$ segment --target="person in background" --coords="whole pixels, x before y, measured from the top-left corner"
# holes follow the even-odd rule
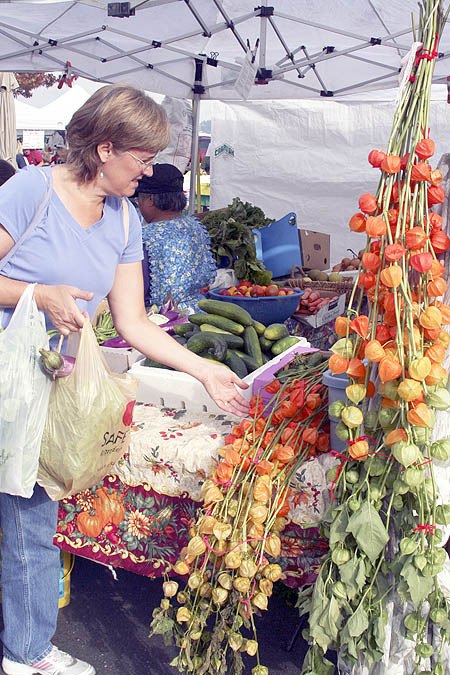
[[[163,303],[169,291],[179,308],[194,312],[198,311],[197,304],[202,297],[200,289],[210,284],[214,280],[216,273],[216,266],[211,250],[211,242],[208,232],[199,220],[192,215],[182,213],[187,202],[183,187],[183,174],[172,164],[154,164],[152,176],[145,176],[140,180],[137,192],[139,209],[146,223],[142,229],[144,256],[143,264],[145,303],[147,307],[156,304],[159,308]]]
[[[28,160],[27,159],[23,153],[23,149],[21,140],[17,140],[16,159],[16,163],[19,169],[23,168],[29,164]]]
[[[53,158],[52,157],[52,153],[48,151],[42,151],[42,156],[43,166],[47,166],[51,164]]]
[[[38,149],[23,149],[23,153],[27,160],[30,165],[38,166],[42,166],[44,162],[43,161],[42,152]]]
[[[37,169],[33,165],[19,171],[0,188],[0,260],[10,251],[26,230],[51,185],[50,200],[41,221],[13,253],[0,274],[0,304],[4,309],[6,323],[28,284],[37,283],[34,295],[38,308],[46,314],[47,326],[66,336],[81,329],[88,316],[92,317],[101,300],[107,297],[115,326],[120,335],[143,354],[173,368],[190,374],[201,382],[218,405],[230,413],[243,415],[249,407],[240,391],[248,386],[226,367],[212,363],[187,350],[148,319],[143,300],[141,224],[134,208],[129,204],[129,230],[124,227],[124,199],[133,195],[141,178],[152,175],[152,164],[157,153],[167,145],[171,134],[164,109],[141,91],[125,85],[108,85],[97,90],[73,116],[67,127],[68,155],[66,164]],[[3,646],[2,670],[7,675],[95,675],[92,666],[60,650],[51,643],[57,624],[60,553],[53,540],[57,524],[58,502],[51,501],[44,489],[36,485],[31,499],[0,493],[2,578]]]
[[[2,185],[16,173],[16,171],[12,164],[5,160],[0,159],[0,186]]]

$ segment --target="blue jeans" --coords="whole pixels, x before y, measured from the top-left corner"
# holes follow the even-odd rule
[[[2,605],[4,628],[1,638],[3,643],[4,656],[14,661],[25,664],[32,664],[47,655],[52,650],[51,640],[56,629],[58,609],[58,597],[60,566],[60,551],[53,543],[57,522],[58,502],[51,501],[43,489],[36,484],[33,495],[30,499],[0,493],[0,511],[2,534],[1,556],[2,560]]]

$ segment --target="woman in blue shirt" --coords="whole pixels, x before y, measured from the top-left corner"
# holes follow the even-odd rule
[[[122,217],[121,199],[134,194],[143,175],[151,176],[154,157],[169,141],[168,122],[163,109],[141,91],[128,86],[111,85],[99,89],[74,115],[67,128],[68,155],[66,164],[38,169],[31,166],[21,170],[0,188],[0,260],[7,255],[25,232],[43,203],[50,185],[50,199],[40,221],[3,267],[0,278],[0,305],[12,312],[27,285],[37,283],[34,295],[38,308],[45,313],[48,327],[53,327],[66,336],[81,329],[87,313],[91,318],[101,298],[107,297],[116,328],[125,339],[142,353],[171,367],[191,374],[201,382],[218,405],[231,413],[242,414],[248,406],[236,387],[247,387],[229,369],[206,361],[181,346],[147,318],[143,298],[141,226],[135,210],[130,206],[129,234],[125,233]],[[59,550],[52,544],[56,528],[58,503],[50,500],[44,490],[36,485],[31,499],[0,493],[2,548],[3,671],[7,675],[94,675],[94,667],[57,649],[51,642],[56,626],[58,608]]]

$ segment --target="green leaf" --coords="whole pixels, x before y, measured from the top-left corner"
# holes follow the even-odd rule
[[[354,557],[339,567],[340,576],[341,580],[345,585],[347,593],[349,599],[352,599],[364,587],[366,580],[365,567],[364,560]]]
[[[349,619],[347,623],[348,631],[351,637],[358,637],[364,633],[367,629],[369,625],[368,614],[361,604]]]
[[[434,586],[434,577],[424,577],[412,562],[407,562],[404,566],[401,572],[401,575],[406,581],[411,599],[415,607],[418,608],[423,601],[427,598],[432,591]]]
[[[329,541],[330,548],[334,548],[337,543],[344,542],[347,536],[347,530],[349,521],[348,516],[347,510],[343,507],[337,514],[330,526],[330,530]]]
[[[364,502],[360,509],[353,514],[350,519],[346,530],[353,535],[361,550],[365,553],[372,563],[376,560],[383,550],[389,540],[389,536],[379,514],[373,506],[368,502]]]

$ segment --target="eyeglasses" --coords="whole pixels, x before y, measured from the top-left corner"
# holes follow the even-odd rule
[[[146,162],[135,155],[129,151],[124,151],[137,161],[140,165],[143,171],[144,171],[151,167],[154,162],[154,158]]]

